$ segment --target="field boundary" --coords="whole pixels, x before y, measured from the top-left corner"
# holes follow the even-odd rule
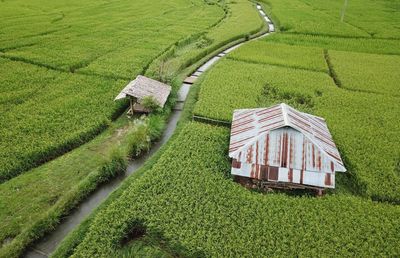
[[[270,63],[259,61],[255,61],[247,60],[239,58],[233,57],[227,57],[227,59],[238,62],[249,63],[247,64],[263,65],[279,67],[284,68],[300,70],[311,72],[316,72],[320,73],[329,74],[329,69],[326,69],[324,72],[323,70],[311,69],[293,65],[289,65],[279,64]]]
[[[324,49],[324,58],[328,67],[329,71],[329,76],[330,76],[337,87],[342,88],[342,84],[337,74],[334,69],[332,62],[331,62],[329,54],[327,49]]]
[[[225,127],[229,127],[231,126],[231,122],[220,120],[210,118],[202,116],[197,115],[193,115],[193,121],[204,123],[212,125],[222,126]]]

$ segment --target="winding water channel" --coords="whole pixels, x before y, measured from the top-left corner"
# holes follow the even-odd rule
[[[165,130],[160,140],[154,144],[149,152],[137,159],[130,161],[125,174],[115,178],[107,183],[102,185],[90,195],[76,208],[66,217],[62,219],[61,223],[57,226],[55,230],[45,236],[34,244],[24,255],[24,257],[35,258],[41,258],[50,256],[55,250],[60,242],[96,208],[108,197],[111,192],[118,188],[125,178],[134,173],[142,167],[144,163],[168,141],[174,132],[182,111],[183,107],[185,101],[191,86],[203,72],[209,69],[220,59],[230,52],[247,42],[241,42],[224,50],[212,57],[195,71],[195,72],[185,79],[178,93],[178,98],[177,103],[170,117]],[[264,37],[275,31],[275,28],[272,22],[262,9],[261,5],[257,4],[256,8],[268,26],[268,31],[251,40],[255,40]]]

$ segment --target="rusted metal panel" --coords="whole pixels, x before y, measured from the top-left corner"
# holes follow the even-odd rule
[[[257,164],[303,170],[322,172],[332,172],[336,171],[335,164],[330,157],[320,150],[320,148],[307,138],[305,135],[298,131],[289,127],[283,127],[270,131],[248,143],[248,137],[234,143],[231,150],[236,149],[241,151],[239,152],[233,152],[231,157],[237,159],[241,162],[245,162]],[[246,155],[239,155],[239,153],[243,153]],[[239,148],[236,146],[242,146]]]
[[[232,166],[231,173],[233,175],[257,179],[272,182],[276,182],[307,185],[325,188],[335,188],[335,173],[317,172],[311,171],[297,170],[285,168],[271,166],[267,166],[248,163],[235,162]],[[240,167],[237,165],[240,164]]]
[[[334,171],[346,172],[345,168],[324,119],[298,111],[285,104],[281,104],[270,108],[235,110],[231,128],[231,137],[229,151],[229,156],[242,163],[242,170],[249,170],[240,172],[232,170],[232,174],[253,177],[259,175],[260,166],[277,167],[279,171],[275,180],[285,182],[305,184],[324,187],[334,187]],[[244,164],[253,164],[256,166],[248,166]],[[333,175],[324,176],[328,173]]]

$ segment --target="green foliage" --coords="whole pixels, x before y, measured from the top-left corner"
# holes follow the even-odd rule
[[[270,194],[266,195],[250,191],[226,178],[225,174],[230,168],[226,153],[229,139],[229,130],[195,123],[189,123],[161,157],[157,163],[140,178],[130,183],[123,193],[106,207],[97,213],[81,242],[74,251],[73,257],[109,256],[118,252],[120,240],[125,236],[131,221],[143,221],[148,229],[160,232],[173,243],[178,243],[192,252],[199,251],[206,256],[238,257],[267,256],[331,256],[396,256],[400,253],[398,233],[399,228],[398,219],[400,212],[399,207],[386,204],[380,204],[356,197],[344,195],[329,195],[321,198],[307,197],[294,197],[283,194]]]
[[[49,160],[82,144],[96,135],[106,127],[111,117],[123,107],[122,103],[111,102],[115,94],[124,82],[81,75],[72,75],[29,65],[20,62],[4,61],[0,63],[2,74],[0,81],[2,88],[2,94],[0,98],[0,136],[0,183],[15,176],[23,171]],[[111,105],[103,105],[108,99]],[[30,80],[20,80],[28,76]],[[96,83],[96,88],[88,86]]]
[[[145,108],[151,111],[154,111],[161,107],[160,106],[155,99],[151,96],[145,96],[140,102],[141,105]]]
[[[366,32],[370,37],[377,38],[400,38],[400,29],[397,25],[400,21],[400,17],[398,13],[399,9],[399,3],[395,1],[390,1],[386,0],[382,1],[366,0],[353,0],[348,2],[344,22],[345,23]],[[302,0],[307,4],[315,9],[320,11],[332,17],[338,21],[343,7],[343,1],[337,1],[331,0],[327,1],[323,0]]]
[[[125,0],[106,5],[96,1],[63,1],[55,3],[49,0],[41,1],[34,0],[29,3],[30,8],[25,7],[24,0],[3,3],[0,13],[2,20],[0,30],[2,35],[1,49],[7,49],[5,56],[19,57],[34,62],[47,65],[67,71],[71,70],[118,77],[132,78],[136,74],[140,73],[147,64],[176,41],[190,34],[202,31],[207,28],[223,15],[222,9],[217,6],[207,5],[202,1],[197,0],[190,3],[179,0],[157,3],[149,1],[132,2]],[[61,15],[65,17],[59,22],[51,22],[49,17]]]
[[[165,117],[160,115],[151,115],[148,121],[149,135],[151,140],[154,141],[160,139],[161,135],[162,137],[163,130],[165,127],[166,126]]]
[[[99,178],[99,182],[105,182],[111,179],[120,174],[124,173],[127,167],[127,161],[124,154],[121,150],[117,149],[116,149],[111,152],[110,157],[108,161],[104,161],[102,166],[100,167],[99,172],[100,177]]]
[[[316,8],[311,4],[309,4],[301,0],[265,0],[264,2],[268,4],[270,10],[279,20],[279,30],[283,32],[294,33],[299,33],[315,35],[325,35],[363,37],[369,37],[369,34],[363,30],[346,23],[340,23],[339,17],[334,17]],[[341,9],[337,4],[335,9],[339,15]],[[334,0],[330,0],[326,2],[334,2]],[[339,3],[336,0],[335,3]]]
[[[152,115],[148,117],[143,116],[136,120],[135,121],[135,130],[128,135],[126,139],[129,144],[128,155],[133,158],[139,156],[143,153],[149,151],[151,147],[151,143],[161,137],[163,130],[165,126],[165,117],[158,115]]]
[[[151,145],[151,140],[148,134],[148,125],[146,120],[144,119],[140,119],[135,122],[135,129],[132,133],[127,136],[127,140],[129,143],[129,149],[128,153],[130,157],[136,157],[145,152],[149,150]]]

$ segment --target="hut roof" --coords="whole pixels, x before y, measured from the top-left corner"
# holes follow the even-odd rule
[[[118,100],[126,97],[127,96],[131,96],[137,98],[139,101],[145,97],[151,96],[156,100],[161,107],[163,107],[171,91],[171,86],[165,84],[155,80],[139,75],[136,79],[130,82],[118,95],[114,100]]]
[[[300,132],[314,144],[334,162],[341,168],[340,171],[346,171],[342,160],[324,119],[313,115],[301,112],[283,103],[269,108],[245,109],[235,110],[233,116],[229,152],[229,156],[233,157],[242,150],[256,141],[261,137],[271,131],[286,127],[290,127]]]

